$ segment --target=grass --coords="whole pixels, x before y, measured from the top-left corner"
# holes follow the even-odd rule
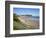
[[[13,30],[18,30],[27,29],[26,25],[21,23],[22,22],[18,22],[14,21],[13,24]]]

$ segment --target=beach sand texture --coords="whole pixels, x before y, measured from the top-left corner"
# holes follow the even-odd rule
[[[31,28],[31,27],[34,28],[39,28],[39,20],[34,20],[30,19],[30,20],[27,18],[23,16],[21,16],[17,18],[23,23],[26,24],[26,27]]]

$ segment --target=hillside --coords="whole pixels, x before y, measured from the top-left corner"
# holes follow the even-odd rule
[[[28,15],[22,15],[18,16],[14,16],[16,17],[13,19],[15,19],[13,24],[14,26],[14,30],[18,30],[21,29],[19,30],[24,29],[36,29],[37,28],[38,30],[39,26],[39,20],[36,21],[36,20],[29,19],[28,16]],[[29,15],[31,17],[33,15]],[[17,20],[17,21],[16,22],[16,20]]]

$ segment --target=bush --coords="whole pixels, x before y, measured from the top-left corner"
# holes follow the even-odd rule
[[[15,14],[13,14],[13,20],[17,22],[21,21],[16,17],[19,17]]]

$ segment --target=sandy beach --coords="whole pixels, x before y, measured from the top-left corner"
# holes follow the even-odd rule
[[[33,29],[38,29],[39,27],[39,20],[34,20],[27,18],[25,17],[27,16],[21,16],[17,18],[23,23],[23,25],[24,23],[26,27],[30,29],[32,28]]]

